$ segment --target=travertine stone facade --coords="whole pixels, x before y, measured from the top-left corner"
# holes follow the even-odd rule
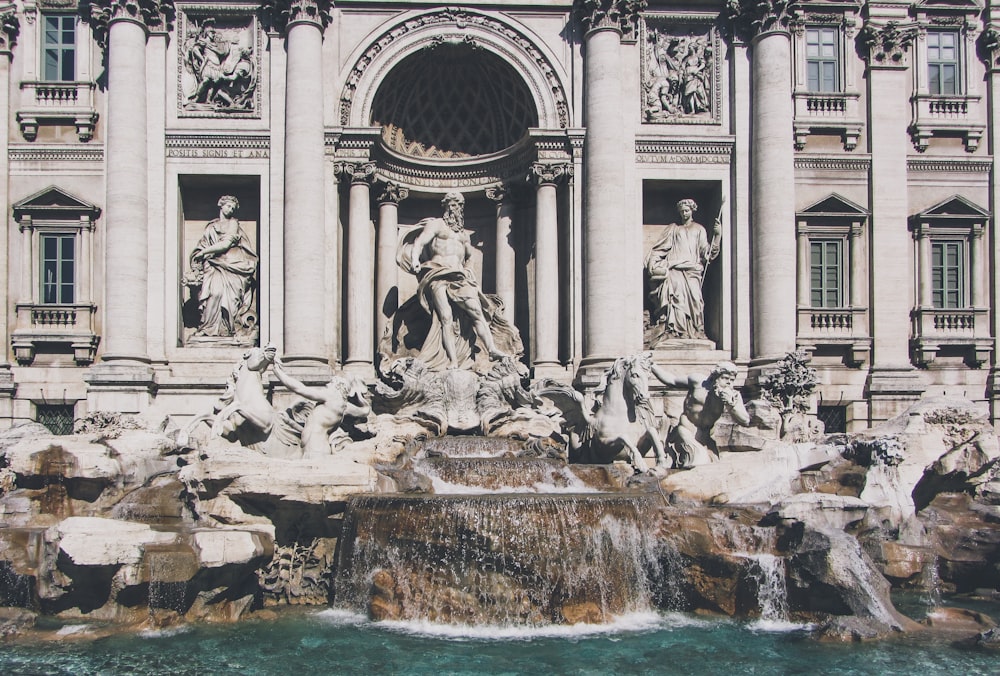
[[[371,381],[382,368],[382,344],[398,330],[397,312],[417,293],[418,278],[400,271],[401,244],[416,238],[422,220],[440,215],[443,196],[461,192],[470,249],[465,263],[492,310],[519,334],[532,375],[592,386],[612,360],[647,348],[666,371],[688,373],[731,359],[750,383],[786,350],[806,349],[822,378],[815,404],[834,427],[858,428],[891,416],[922,395],[953,394],[989,402],[1000,417],[997,245],[1000,13],[991,0],[857,3],[832,0],[664,3],[657,0],[490,0],[449,5],[381,0],[91,0],[16,0],[0,6],[0,200],[9,215],[1,233],[0,330],[8,347],[0,359],[0,424],[104,409],[183,417],[205,410],[250,342],[277,347],[297,381],[316,385],[343,371]],[[700,314],[694,336],[670,337],[650,299],[679,291],[667,285],[652,295],[646,261],[678,221],[676,204],[690,198],[699,209],[691,218],[719,254],[660,256],[697,267],[678,273]],[[220,327],[241,313],[242,337],[205,335],[189,283],[193,248],[220,213],[220,195],[237,200],[239,227],[217,229],[199,262],[236,266],[218,252],[240,247],[245,273],[220,274],[216,300],[252,293],[252,305],[214,305]]]

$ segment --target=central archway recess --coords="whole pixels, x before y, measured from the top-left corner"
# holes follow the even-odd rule
[[[387,74],[376,92],[371,109],[371,125],[381,127],[384,141],[389,148],[403,155],[426,158],[470,158],[499,152],[511,147],[528,134],[528,128],[538,126],[539,116],[529,89],[519,74],[506,62],[490,52],[467,43],[442,43],[422,49],[406,57]]]

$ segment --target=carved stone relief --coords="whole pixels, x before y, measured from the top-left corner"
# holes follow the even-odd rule
[[[217,8],[206,7],[201,11],[180,13],[178,59],[178,115],[184,117],[259,117],[261,101],[259,76],[262,46],[256,18],[249,14],[233,14]]]
[[[648,123],[715,124],[720,122],[721,100],[720,74],[721,56],[721,43],[716,29],[706,20],[663,15],[644,16],[642,35],[642,100],[643,121]]]

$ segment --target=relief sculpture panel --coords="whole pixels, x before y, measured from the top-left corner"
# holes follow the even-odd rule
[[[717,31],[708,23],[702,23],[696,19],[652,15],[643,21],[642,54],[642,67],[643,121],[647,123],[692,124],[715,124],[720,122],[721,102],[720,84],[721,46]]]
[[[217,10],[213,12],[206,8],[205,13],[181,13],[179,22],[178,73],[178,114],[183,117],[260,117],[260,35],[255,17],[248,14],[233,14]]]

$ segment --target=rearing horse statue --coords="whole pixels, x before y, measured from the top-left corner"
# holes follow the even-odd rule
[[[646,355],[641,354],[617,359],[605,373],[595,394],[600,398],[596,405],[587,406],[587,397],[568,386],[551,380],[540,381],[534,388],[535,394],[549,400],[562,412],[569,434],[569,458],[572,463],[609,464],[624,450],[628,452],[630,462],[638,473],[647,473],[649,468],[643,457],[645,451],[654,448],[658,467],[669,468],[672,464],[664,451],[663,440],[668,429],[657,426],[649,399],[648,382],[649,363]]]

